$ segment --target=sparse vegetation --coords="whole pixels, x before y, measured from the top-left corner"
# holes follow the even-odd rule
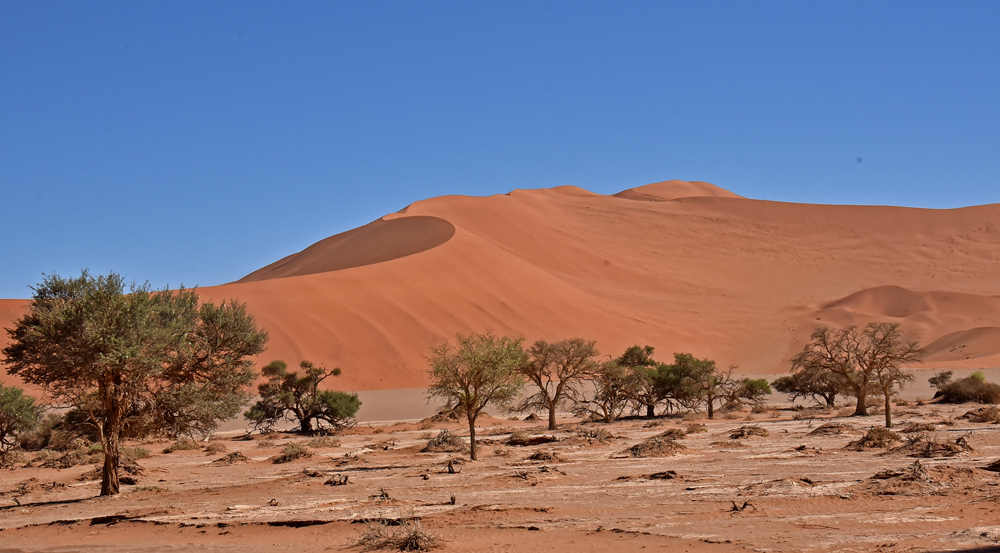
[[[163,451],[163,453],[168,454],[178,451],[189,450],[198,450],[202,448],[195,441],[188,439],[181,439],[167,446]]]
[[[757,436],[765,437],[769,435],[769,432],[765,429],[758,425],[743,425],[734,432],[730,434],[730,439],[739,439]]]
[[[687,447],[677,441],[673,435],[667,433],[651,437],[627,449],[624,453],[633,457],[660,457],[671,456],[687,449]]]
[[[1000,423],[1000,410],[995,406],[989,406],[966,412],[961,418],[977,423]]]
[[[688,423],[685,428],[685,432],[688,434],[702,433],[708,431],[706,424],[696,423]]]

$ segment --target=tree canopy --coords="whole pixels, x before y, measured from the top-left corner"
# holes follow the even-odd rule
[[[101,495],[118,494],[119,441],[125,425],[144,425],[149,429],[173,434],[212,431],[220,421],[235,416],[248,399],[247,389],[254,377],[250,358],[262,352],[267,338],[241,303],[200,303],[197,294],[189,289],[152,291],[148,284],[127,286],[123,278],[115,273],[94,277],[84,270],[78,278],[47,276],[35,289],[26,313],[7,331],[11,342],[3,351],[7,372],[42,388],[52,400],[85,411],[98,432],[104,450]]]
[[[17,445],[17,434],[30,430],[35,426],[40,414],[40,409],[35,403],[35,399],[24,394],[22,389],[15,387],[7,387],[0,384],[0,466],[3,466],[3,456]]]

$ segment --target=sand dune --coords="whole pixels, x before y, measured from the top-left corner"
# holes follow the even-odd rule
[[[743,373],[781,373],[817,325],[863,324],[883,320],[900,322],[909,336],[929,345],[944,340],[927,361],[946,368],[1000,365],[1000,344],[986,328],[1000,328],[1000,286],[996,278],[1000,247],[1000,205],[937,210],[874,206],[839,206],[794,204],[746,199],[707,183],[668,181],[605,196],[574,187],[518,191],[487,197],[448,196],[421,201],[366,226],[327,239],[228,285],[200,289],[207,298],[244,300],[272,337],[262,363],[278,357],[294,363],[304,358],[345,369],[336,386],[353,389],[405,388],[426,385],[426,360],[430,347],[457,333],[487,329],[524,336],[528,341],[579,336],[595,339],[601,352],[614,356],[631,344],[651,344],[663,360],[678,350],[716,359],[720,365],[737,364]],[[0,302],[0,317],[14,307]]]

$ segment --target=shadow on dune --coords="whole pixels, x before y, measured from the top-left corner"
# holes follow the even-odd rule
[[[327,272],[379,263],[423,252],[445,243],[455,234],[455,227],[445,219],[429,216],[412,216],[386,220],[380,219],[369,224],[322,240],[295,254],[283,258],[244,277],[236,282],[247,282]]]

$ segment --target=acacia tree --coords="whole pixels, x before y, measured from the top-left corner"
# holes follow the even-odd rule
[[[361,404],[357,394],[319,389],[320,383],[331,376],[339,376],[342,372],[338,367],[330,370],[307,361],[301,361],[300,366],[304,373],[301,377],[297,372],[288,372],[286,363],[279,360],[270,363],[262,369],[262,375],[268,379],[257,387],[261,398],[244,415],[258,429],[269,429],[280,420],[293,418],[299,422],[300,432],[309,433],[313,432],[313,420],[319,425],[325,423],[336,429],[350,425]]]
[[[731,377],[734,367],[730,367],[727,371],[718,372],[714,360],[695,358],[692,354],[682,353],[675,353],[674,363],[663,368],[657,375],[656,384],[664,397],[670,397],[688,409],[695,409],[704,403],[707,409],[708,418],[714,418],[715,404],[730,395],[732,388],[740,382]]]
[[[644,407],[646,411],[646,417],[651,418],[655,416],[656,406],[664,399],[656,386],[656,379],[661,366],[664,365],[651,358],[655,348],[649,345],[643,346],[634,345],[630,347],[619,357],[614,361],[620,366],[634,373],[635,385],[630,387],[631,398],[637,412]]]
[[[593,380],[595,389],[593,399],[578,401],[573,411],[579,415],[596,417],[607,423],[615,422],[623,414],[638,390],[642,385],[635,372],[629,370],[619,364],[614,359],[601,364]]]
[[[36,287],[26,313],[7,331],[11,341],[3,351],[7,372],[42,388],[52,400],[84,411],[97,430],[104,453],[101,496],[119,494],[118,472],[120,440],[124,426],[137,421],[166,430],[189,427],[213,428],[218,421],[233,417],[248,398],[247,389],[254,377],[250,357],[262,352],[267,338],[241,304],[231,302],[199,304],[198,296],[191,289],[151,291],[148,284],[126,286],[122,277],[115,273],[94,278],[85,270],[80,277],[64,279],[56,275],[48,276]]]
[[[817,370],[813,371],[800,371],[788,376],[784,376],[774,380],[771,384],[778,392],[788,394],[789,400],[793,402],[799,398],[810,398],[818,404],[831,408],[836,407],[836,396],[840,393],[841,387],[833,374],[826,370]]]
[[[526,358],[521,338],[497,337],[489,331],[483,333],[457,334],[454,348],[448,341],[432,349],[428,373],[432,382],[428,392],[430,398],[436,397],[444,399],[448,408],[459,409],[465,414],[469,425],[470,437],[470,459],[477,460],[475,424],[477,418],[487,406],[491,404],[504,409],[508,408],[517,396],[524,385],[519,370]]]
[[[553,343],[549,343],[542,340],[537,341],[528,352],[530,356],[520,368],[520,373],[538,388],[538,392],[529,396],[522,401],[517,410],[522,412],[537,408],[548,410],[549,415],[548,430],[556,430],[556,409],[565,400],[578,400],[580,396],[580,383],[593,378],[600,366],[593,360],[598,354],[594,342],[576,338]]]
[[[867,396],[874,393],[882,393],[888,406],[895,384],[903,385],[913,378],[899,370],[903,364],[919,361],[923,353],[916,342],[902,342],[898,323],[869,323],[861,332],[854,326],[848,326],[838,330],[820,327],[811,335],[811,340],[798,355],[792,358],[792,371],[803,374],[803,378],[829,378],[836,382],[842,394],[853,397],[857,400],[854,416],[867,416]],[[887,426],[891,425],[891,415],[887,414]]]

